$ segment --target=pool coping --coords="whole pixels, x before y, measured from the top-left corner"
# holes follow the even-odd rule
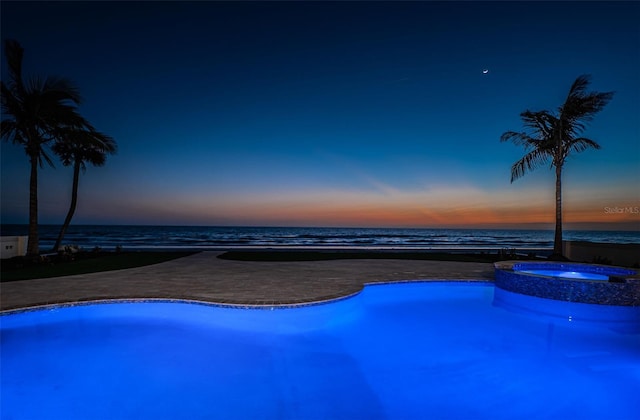
[[[459,285],[470,284],[488,286],[493,283],[488,280],[473,280],[418,279],[414,280],[403,280],[383,282],[365,283],[362,289],[356,292],[336,297],[318,300],[294,303],[272,304],[263,304],[229,303],[205,301],[185,298],[124,298],[92,299],[44,304],[4,310],[0,310],[0,317],[8,315],[41,310],[52,310],[70,307],[91,305],[98,304],[155,303],[175,303],[192,304],[222,308],[232,309],[271,310],[277,310],[298,308],[330,304],[341,301],[350,299],[361,294],[365,287],[372,287],[389,285],[394,284],[414,284],[427,283],[431,284],[448,283]]]
[[[360,293],[365,285],[390,282],[437,281],[463,281],[492,282],[494,275],[493,264],[421,260],[388,260],[366,259],[295,262],[255,262],[224,260],[216,258],[222,252],[202,252],[187,257],[148,266],[129,269],[54,278],[26,280],[3,283],[0,287],[0,313],[27,308],[80,303],[119,300],[165,300],[190,301],[224,305],[230,307],[280,307],[309,305],[340,299]]]

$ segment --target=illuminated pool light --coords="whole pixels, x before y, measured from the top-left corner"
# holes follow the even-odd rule
[[[601,280],[608,281],[609,277],[608,275],[589,272],[567,271],[546,269],[533,269],[529,270],[519,270],[519,272],[539,275],[555,277],[576,279],[593,280]]]

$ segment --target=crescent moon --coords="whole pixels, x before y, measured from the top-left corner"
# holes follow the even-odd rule
[[[485,69],[481,72],[484,74],[488,74],[489,70],[487,69]]]

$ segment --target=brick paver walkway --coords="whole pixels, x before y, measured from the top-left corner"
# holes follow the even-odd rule
[[[94,300],[136,298],[184,299],[216,303],[247,305],[282,305],[326,300],[358,293],[366,283],[415,280],[464,280],[493,281],[493,265],[489,263],[476,263],[411,260],[343,260],[300,262],[251,262],[216,259],[220,252],[203,252],[190,256],[154,265],[130,269],[54,278],[30,280],[2,283],[0,291],[0,309],[5,310],[57,303]]]

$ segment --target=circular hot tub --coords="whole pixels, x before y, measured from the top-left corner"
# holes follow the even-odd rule
[[[563,301],[605,305],[640,306],[640,277],[637,270],[618,267],[578,263],[534,262],[505,261],[495,263],[495,287],[512,292],[532,296]]]
[[[625,332],[640,332],[640,277],[637,270],[625,268],[590,264],[573,263],[505,261],[495,263],[495,280],[494,305],[518,312],[524,312],[564,319],[569,322],[581,322],[596,323]]]

